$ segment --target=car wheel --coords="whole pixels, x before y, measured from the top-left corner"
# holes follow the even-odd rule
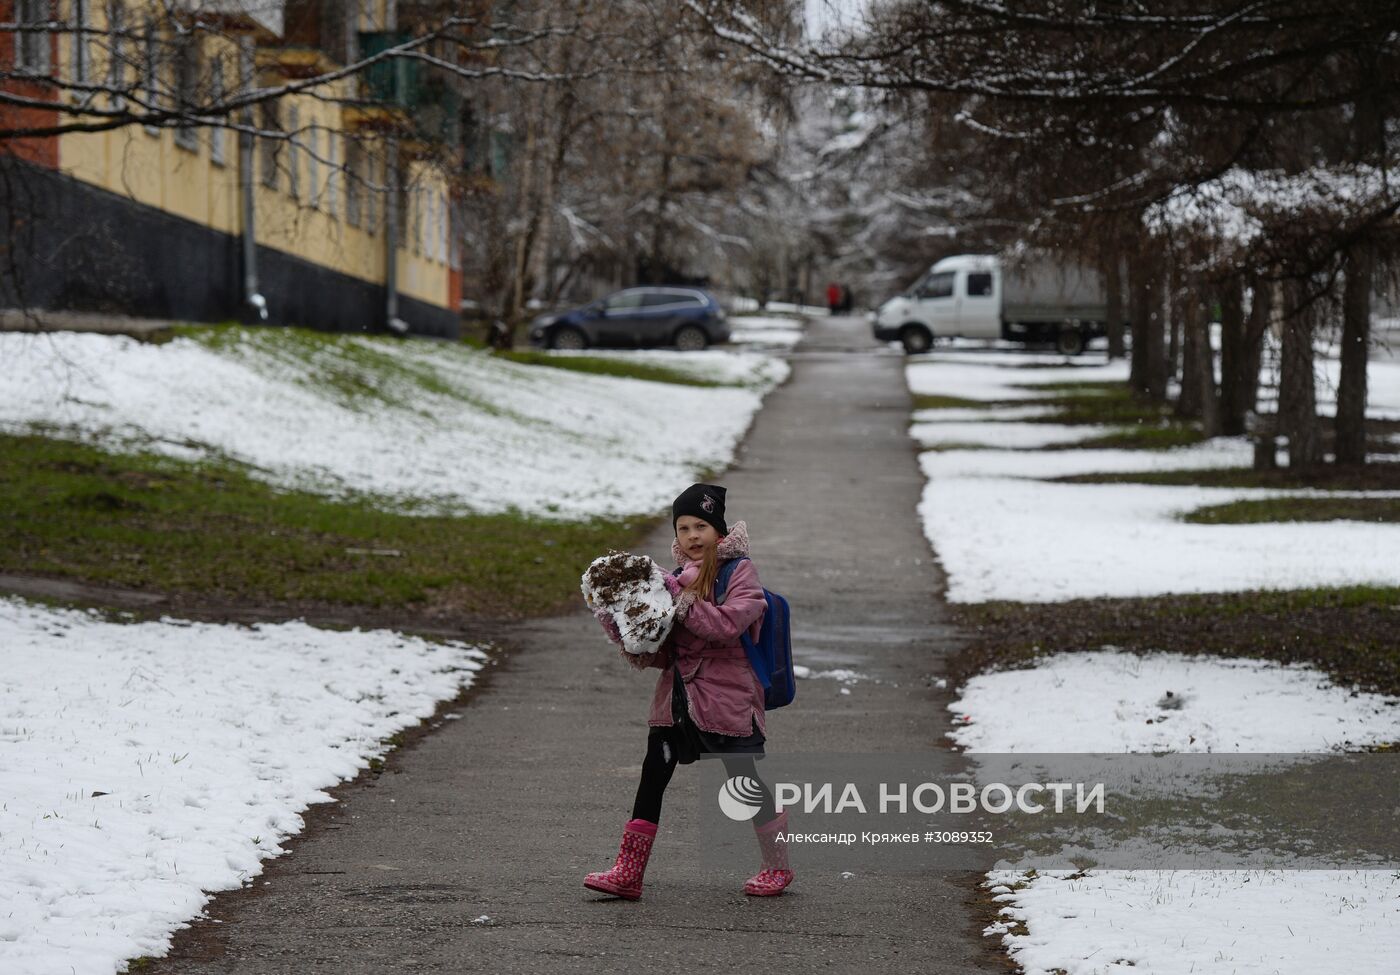
[[[697,351],[705,349],[709,343],[708,337],[704,330],[695,326],[685,326],[678,330],[674,337],[674,344],[679,351]]]
[[[921,325],[913,324],[902,327],[899,334],[902,343],[907,354],[918,354],[928,351],[933,343],[933,337],[927,328]]]
[[[1057,352],[1071,356],[1078,355],[1084,351],[1086,344],[1084,332],[1076,326],[1070,325],[1061,325],[1057,331],[1055,344]]]
[[[586,337],[582,331],[571,326],[557,328],[550,336],[550,347],[554,349],[574,351],[585,349],[588,344]]]

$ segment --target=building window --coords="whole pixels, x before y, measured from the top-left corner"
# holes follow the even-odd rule
[[[338,141],[335,132],[327,131],[327,158],[328,172],[326,186],[326,211],[333,219],[339,219],[338,185],[340,173]]]
[[[111,103],[115,109],[125,106],[125,99],[122,93],[125,91],[126,65],[123,41],[125,28],[123,0],[110,0],[107,9],[108,52],[108,85],[112,92]]]
[[[312,124],[309,129],[307,137],[308,146],[307,157],[309,190],[310,194],[310,205],[314,208],[321,206],[322,188],[320,181],[319,140],[319,130]]]
[[[450,212],[447,198],[445,194],[439,193],[440,228],[439,235],[439,260],[445,264],[448,260],[448,241],[450,233]]]
[[[79,84],[86,84],[91,80],[88,29],[89,25],[88,6],[87,0],[73,0],[73,13],[72,68],[74,81]],[[82,96],[87,98],[87,92]]]
[[[289,183],[288,190],[290,196],[295,200],[301,200],[299,134],[299,108],[293,104],[289,109],[288,125],[289,139],[287,156],[288,162]]]
[[[154,24],[147,20],[143,30],[142,87],[147,111],[156,111],[158,102],[158,66],[159,52],[158,39]],[[158,134],[159,130],[157,126],[148,124],[145,131],[152,134]]]
[[[18,0],[15,4],[15,19],[19,27],[15,42],[14,65],[16,73],[46,75],[51,68],[50,47],[50,37],[48,29],[51,13],[49,0]]]
[[[413,252],[420,255],[423,251],[423,229],[424,225],[423,216],[423,192],[421,188],[415,188],[411,202],[413,223],[412,228],[412,240]]]
[[[392,162],[386,161],[386,175],[393,180],[393,187],[391,191],[395,193],[397,201],[397,231],[395,245],[400,248],[406,248],[408,244],[408,229],[411,201],[408,189],[404,184],[401,174],[397,174],[392,171]]]
[[[227,95],[224,76],[224,65],[222,59],[216,58],[211,65],[210,90],[210,100],[212,105],[217,106],[221,105]],[[226,133],[223,127],[217,125],[210,128],[210,156],[213,163],[220,165],[225,165],[225,149]]]
[[[189,119],[198,106],[199,54],[196,42],[192,37],[181,41],[176,49],[174,69],[175,77],[175,105],[182,118],[175,131],[175,143],[185,149],[196,152],[198,147],[195,124]]]
[[[272,134],[261,136],[259,146],[262,184],[276,190],[279,185],[278,167],[282,148],[282,141],[278,134],[281,130],[279,115],[279,104],[275,101],[267,101],[258,105],[261,121],[260,127],[263,132]]]
[[[365,156],[363,147],[352,138],[345,143],[345,186],[346,220],[351,226],[361,227],[362,203],[364,192],[363,181],[365,177]]]
[[[377,157],[370,152],[366,156],[365,175],[366,179],[365,192],[365,200],[364,229],[371,235],[377,234],[380,207],[379,200],[381,181],[381,166]]]

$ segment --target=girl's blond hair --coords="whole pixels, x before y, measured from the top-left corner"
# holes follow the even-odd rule
[[[706,546],[703,553],[700,570],[695,579],[685,587],[685,591],[693,591],[702,599],[712,599],[713,587],[718,575],[718,558],[717,553],[718,541]]]

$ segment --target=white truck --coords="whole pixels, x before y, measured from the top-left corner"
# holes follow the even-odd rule
[[[1107,307],[1101,275],[1094,270],[1044,259],[1011,263],[990,255],[959,255],[941,259],[903,293],[885,302],[871,316],[875,339],[884,341],[899,340],[908,354],[926,352],[939,338],[1001,339],[1023,342],[1053,342],[1058,352],[1069,355],[1082,353],[1090,338],[1105,334]]]

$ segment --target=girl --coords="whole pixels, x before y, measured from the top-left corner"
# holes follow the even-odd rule
[[[722,562],[748,555],[747,527],[742,520],[729,529],[724,516],[726,489],[718,485],[694,484],[673,501],[673,555],[681,571],[666,578],[676,604],[673,630],[656,652],[639,656],[618,650],[633,668],[661,668],[650,708],[648,746],[630,820],[624,828],[620,851],[611,870],[586,875],[584,886],[632,900],[640,898],[643,876],[657,830],[663,794],[677,764],[692,764],[701,753],[719,753],[729,776],[744,775],[759,783],[764,802],[753,822],[762,857],[761,870],[744,884],[745,893],[758,896],[779,895],[794,879],[781,835],[787,831],[787,814],[777,813],[771,791],[758,777],[753,760],[764,755],[764,693],[739,637],[746,632],[756,640],[767,603],[750,559],[735,566],[719,606],[713,600],[713,588]],[[595,614],[613,641],[622,645],[613,620],[605,610]]]

